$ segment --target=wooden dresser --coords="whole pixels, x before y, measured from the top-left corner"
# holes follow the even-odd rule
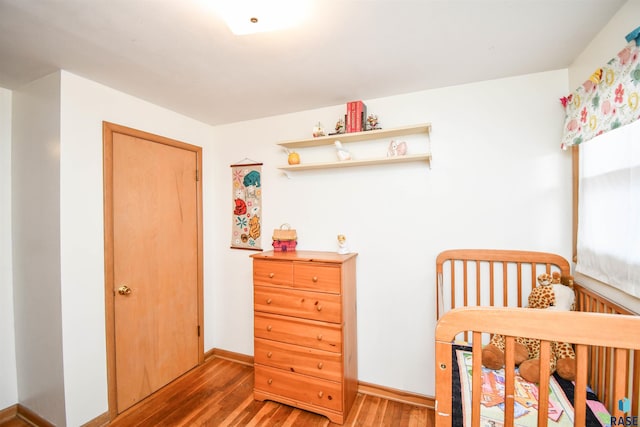
[[[343,424],[357,395],[356,291],[356,254],[341,255],[333,252],[301,251],[287,252],[270,252],[253,254],[254,304],[254,348],[255,378],[254,399],[259,400],[272,400],[327,416],[332,422]]]

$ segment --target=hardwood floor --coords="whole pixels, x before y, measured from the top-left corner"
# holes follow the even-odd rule
[[[108,425],[113,427],[136,426],[221,426],[297,426],[311,427],[320,426],[335,427],[339,425],[330,422],[326,417],[270,401],[261,402],[253,400],[253,367],[214,357],[208,360],[201,366],[191,371],[148,398],[135,407],[119,416]],[[392,401],[369,395],[359,394],[344,426],[392,426],[397,427],[434,426],[434,413],[432,409]]]
[[[184,375],[146,399],[133,408],[120,414],[108,427],[155,426],[177,427],[184,426],[196,427],[201,426],[221,427],[234,426],[325,427],[339,427],[323,416],[270,401],[261,402],[253,400],[253,366],[243,364],[215,357],[211,357],[203,364]],[[344,427],[359,426],[365,427],[380,426],[407,427],[421,426],[434,427],[434,410],[359,393]],[[0,427],[29,427],[33,425],[17,416],[11,420],[0,422]]]
[[[20,418],[16,417],[15,418],[2,422],[0,422],[0,427],[32,427],[32,424],[28,423]]]

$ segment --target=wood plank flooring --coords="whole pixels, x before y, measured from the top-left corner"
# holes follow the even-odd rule
[[[323,416],[270,401],[261,402],[253,400],[253,366],[243,364],[215,357],[212,357],[200,366],[195,368],[135,406],[121,414],[107,426],[114,427],[148,426],[159,427],[203,426],[220,427],[234,426],[323,427],[339,427]],[[345,423],[345,427],[360,426],[364,427],[381,426],[406,427],[422,426],[434,427],[434,410],[363,394],[359,394]],[[31,424],[17,417],[0,423],[0,427],[31,427]]]
[[[109,426],[117,427],[142,426],[213,426],[217,427],[230,426],[273,426],[336,427],[340,425],[330,422],[326,417],[288,406],[269,401],[261,402],[253,400],[253,367],[214,357],[170,384],[131,409],[118,416]],[[401,403],[359,393],[344,426],[390,426],[399,427],[434,426],[434,413],[432,409]]]

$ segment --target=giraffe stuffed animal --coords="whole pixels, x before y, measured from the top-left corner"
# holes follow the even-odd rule
[[[575,309],[575,294],[573,288],[573,278],[569,276],[561,276],[558,272],[551,274],[541,274],[537,279],[539,285],[532,290],[528,298],[528,308],[571,311]],[[515,345],[515,364],[519,366],[519,373],[525,380],[535,383],[539,382],[539,373],[540,341],[536,339],[517,337]],[[550,373],[558,372],[559,376],[568,380],[574,380],[576,372],[575,355],[572,345],[568,343],[551,342]],[[484,366],[490,369],[499,369],[503,367],[505,359],[504,355],[505,343],[504,336],[496,334],[492,338],[490,342],[482,351],[482,361]]]

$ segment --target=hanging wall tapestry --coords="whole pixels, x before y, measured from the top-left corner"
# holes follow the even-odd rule
[[[232,227],[231,248],[239,249],[258,250],[262,250],[261,243],[261,200],[262,196],[261,175],[261,169],[262,163],[257,163],[247,159],[237,164],[231,165],[232,171]]]

